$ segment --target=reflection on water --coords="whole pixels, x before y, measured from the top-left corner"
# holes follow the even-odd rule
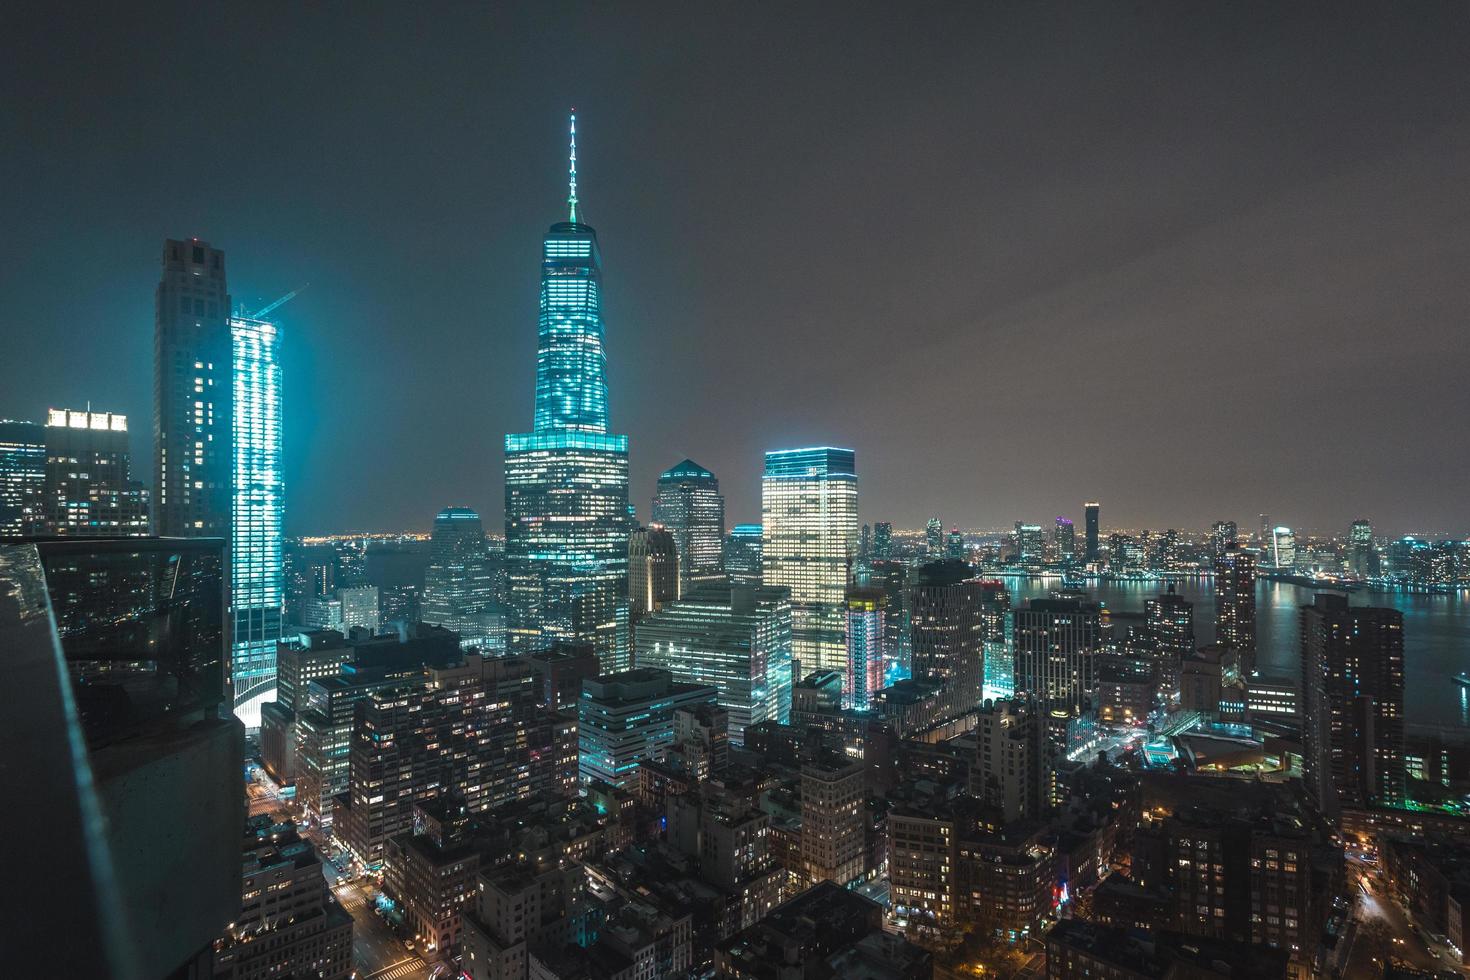
[[[1470,727],[1470,690],[1454,682],[1455,673],[1470,670],[1470,591],[1438,596],[1363,590],[1350,594],[1351,604],[1385,606],[1399,609],[1404,615],[1407,722],[1411,725]],[[1289,583],[1264,581],[1258,584],[1258,670],[1263,673],[1300,678],[1299,607],[1310,602],[1314,590]],[[1126,612],[1143,612],[1145,600],[1165,590],[1163,584],[1144,582],[1089,582],[1090,595],[1108,608]],[[1200,645],[1215,640],[1213,581],[1208,578],[1186,578],[1176,583],[1176,592],[1195,604],[1196,640]],[[1045,597],[1061,580],[1001,576],[1012,592],[1014,606],[1032,597]]]

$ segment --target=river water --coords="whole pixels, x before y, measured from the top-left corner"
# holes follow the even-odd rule
[[[1454,682],[1453,674],[1470,670],[1470,590],[1440,596],[1363,590],[1350,593],[1351,604],[1399,608],[1404,619],[1406,721],[1412,726],[1470,729],[1470,690]],[[1257,584],[1257,669],[1264,674],[1288,676],[1300,683],[1299,607],[1312,602],[1313,589],[1285,582],[1263,581]],[[1145,600],[1164,591],[1162,582],[1088,582],[1088,591],[1094,600],[1120,612],[1143,612]],[[1196,644],[1214,642],[1215,618],[1212,578],[1183,578],[1176,583],[1176,592],[1194,604]],[[1060,579],[1000,576],[1011,590],[1013,607],[1030,598],[1044,597],[1061,585]]]

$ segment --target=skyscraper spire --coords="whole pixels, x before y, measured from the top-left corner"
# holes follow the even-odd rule
[[[569,196],[568,201],[571,223],[577,223],[577,184],[575,126],[576,117],[574,106],[570,114],[570,145],[569,168]]]

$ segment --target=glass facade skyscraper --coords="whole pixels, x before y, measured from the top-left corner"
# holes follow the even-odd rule
[[[679,575],[682,591],[688,592],[693,586],[702,583],[718,583],[724,576],[722,549],[724,529],[724,497],[720,494],[718,481],[712,473],[690,459],[685,460],[661,474],[652,506],[652,521],[665,527],[673,534],[679,557]]]
[[[725,538],[723,546],[723,562],[730,585],[760,585],[762,580],[762,545],[763,530],[760,524],[737,524]]]
[[[432,529],[430,562],[425,571],[425,582],[421,605],[421,618],[424,623],[441,626],[458,634],[462,647],[482,649],[489,653],[504,652],[504,617],[494,598],[494,571],[480,516],[474,510],[464,507],[447,507],[436,516]]]
[[[41,517],[41,500],[45,481],[46,455],[44,428],[39,424],[26,421],[0,420],[0,538],[24,535],[32,531]]]
[[[546,648],[558,641],[593,643],[605,673],[628,666],[627,549],[629,529],[627,436],[609,433],[599,250],[595,229],[576,219],[575,120],[573,116],[569,220],[552,225],[543,243],[539,317],[536,395],[533,432],[505,436],[505,509],[509,599],[508,643],[514,652]]]
[[[277,645],[282,634],[281,623],[284,595],[282,437],[280,330],[273,321],[235,316],[229,320],[232,343],[232,429],[233,479],[230,558],[232,625],[232,672],[236,710],[249,727],[258,726],[259,704],[274,697]]]
[[[853,450],[821,447],[767,452],[762,488],[763,542],[763,584],[790,588],[793,611],[793,655],[803,674],[819,670],[833,670],[846,675],[845,605],[850,563],[856,552],[858,530],[857,513],[858,493]]]

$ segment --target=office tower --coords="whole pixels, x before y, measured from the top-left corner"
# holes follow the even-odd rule
[[[640,763],[648,760],[661,761],[674,739],[674,714],[677,709],[718,702],[718,689],[713,685],[676,681],[670,671],[651,668],[640,668],[585,680],[578,704],[579,758],[580,773],[583,781],[600,780],[623,789],[637,789]]]
[[[1040,563],[1045,559],[1045,553],[1041,526],[1017,521],[1014,526],[1014,535],[1017,563],[1028,564]]]
[[[140,536],[148,533],[148,493],[131,476],[127,417],[116,414],[50,408],[44,432],[46,462],[42,512],[44,533],[59,536]]]
[[[1114,533],[1109,536],[1108,569],[1112,574],[1119,575],[1133,574],[1143,571],[1145,566],[1145,549],[1141,538],[1121,533]]]
[[[966,550],[963,536],[957,528],[952,528],[948,536],[945,557],[949,559],[958,560],[964,560]]]
[[[1180,565],[1179,537],[1176,529],[1167,529],[1158,535],[1153,542],[1153,549],[1150,555],[1150,567],[1156,570],[1167,571],[1173,571],[1178,569]]]
[[[1365,578],[1376,575],[1378,571],[1377,555],[1374,548],[1371,522],[1363,518],[1353,522],[1350,528],[1348,538],[1348,566],[1353,575],[1359,578]],[[1,453],[4,446],[0,446]]]
[[[994,580],[982,580],[978,582],[981,629],[983,644],[983,681],[982,698],[987,700],[1002,697],[1010,697],[1014,692],[1014,656],[1008,633],[1011,625],[1010,594],[1002,582]]]
[[[747,585],[754,586],[760,585],[762,580],[762,546],[763,530],[760,524],[737,524],[725,538],[723,546],[723,561],[729,583],[733,586]]]
[[[943,553],[943,533],[942,524],[937,517],[931,517],[926,524],[926,535],[925,535],[927,554],[931,560],[937,560]]]
[[[20,536],[34,532],[42,518],[42,502],[46,472],[45,427],[31,422],[0,419],[0,538]]]
[[[1005,824],[1039,817],[1049,810],[1053,794],[1052,746],[1047,738],[1041,711],[1024,700],[1004,698],[983,703],[978,710],[975,732],[976,754],[970,772],[970,794],[986,805],[998,809]]]
[[[1258,550],[1262,553],[1262,565],[1268,560],[1267,555],[1271,548],[1273,540],[1272,527],[1269,515],[1263,513],[1259,515],[1259,535],[1257,541]]]
[[[912,648],[910,580],[910,567],[906,561],[892,559],[874,559],[869,570],[868,582],[873,588],[881,589],[884,595],[883,616],[884,630],[883,649],[885,660],[885,684],[911,676]]]
[[[504,649],[503,615],[494,602],[494,575],[479,514],[470,508],[450,506],[435,517],[431,539],[431,557],[425,573],[421,612],[423,622],[444,627],[459,633],[463,648]],[[502,638],[498,644],[494,642],[498,634]]]
[[[1290,527],[1278,526],[1272,530],[1271,542],[1270,563],[1276,570],[1289,571],[1295,568],[1296,562],[1296,548],[1295,535]]]
[[[883,646],[884,634],[883,610],[885,603],[885,590],[870,588],[853,588],[848,592],[846,619],[847,665],[844,687],[844,706],[859,710],[867,710],[873,697],[884,685],[885,662]]]
[[[871,557],[875,560],[886,560],[892,558],[892,522],[881,521],[874,524],[872,553]]]
[[[1015,675],[1015,692],[1030,694],[1042,708],[1065,710],[1074,716],[1086,713],[1088,700],[1096,686],[1096,656],[1100,641],[1100,611],[1097,605],[1078,598],[1032,599],[1027,606],[1014,611]]]
[[[340,603],[342,628],[349,632],[355,628],[367,630],[369,634],[376,633],[380,626],[379,599],[379,589],[375,586],[361,585],[338,590],[337,597]]]
[[[1240,660],[1243,672],[1247,677],[1253,671],[1256,657],[1256,555],[1234,544],[1229,544],[1215,563],[1216,643],[1234,648]]]
[[[232,659],[236,709],[249,727],[258,722],[259,704],[270,697],[275,682],[275,647],[281,635],[281,615],[284,599],[283,526],[281,334],[277,325],[264,319],[230,316],[232,409],[231,503]]]
[[[6,778],[14,788],[6,826],[12,838],[6,879],[37,894],[11,903],[7,928],[19,936],[57,938],[35,953],[49,972],[67,976],[164,977],[208,974],[211,946],[240,910],[239,834],[245,802],[241,777],[244,728],[228,712],[225,544],[220,539],[175,540],[77,538],[0,545],[0,645],[5,650],[0,677],[8,692]]]
[[[651,527],[636,529],[629,535],[628,552],[628,568],[629,624],[635,631],[640,620],[681,597],[681,577],[680,560],[675,537],[668,529],[656,525]]]
[[[701,588],[639,621],[635,635],[635,662],[638,667],[668,671],[676,682],[715,686],[718,704],[728,713],[730,738],[743,746],[746,727],[766,721],[785,723],[789,720],[792,692],[791,642],[792,616],[788,593],[783,589],[754,586],[708,587]]]
[[[1212,556],[1217,557],[1225,552],[1226,545],[1238,540],[1238,527],[1235,521],[1220,521],[1213,524],[1211,541],[1212,545]]]
[[[863,761],[837,756],[823,756],[803,764],[801,772],[801,864],[803,877],[810,885],[829,879],[844,886],[862,876],[864,869],[866,771]]]
[[[1146,599],[1144,631],[1147,643],[1156,657],[1171,664],[1177,664],[1180,660],[1193,654],[1195,650],[1193,604],[1176,594],[1174,585],[1170,584],[1165,594]]]
[[[1100,503],[1093,501],[1084,503],[1085,523],[1085,546],[1084,561],[1088,563],[1100,561],[1099,543],[1100,513]]]
[[[553,224],[543,242],[534,431],[505,436],[505,509],[509,604],[508,641],[512,651],[530,651],[562,642],[592,642],[607,673],[628,667],[627,604],[627,548],[629,527],[627,436],[609,433],[599,250],[594,228],[576,219],[575,119],[573,115],[568,221]]]
[[[342,604],[341,599],[334,594],[327,596],[313,596],[303,601],[301,613],[301,625],[308,630],[345,632]]]
[[[1404,677],[1402,612],[1390,608],[1350,607],[1345,596],[1318,593],[1312,605],[1302,607],[1302,657],[1303,775],[1309,792],[1322,810],[1335,816],[1344,808],[1403,805],[1405,789],[1404,740]]]
[[[849,562],[857,544],[857,480],[853,450],[824,447],[766,452],[762,492],[763,534],[763,585],[789,588],[793,609],[793,659],[798,663],[800,676],[818,670],[846,671],[846,658],[844,601],[849,578]]]
[[[1055,522],[1053,537],[1054,548],[1058,558],[1065,563],[1071,562],[1075,557],[1075,536],[1073,522],[1068,518],[1059,515]]]
[[[679,574],[682,591],[688,591],[696,584],[717,582],[723,578],[722,547],[724,532],[724,497],[720,494],[718,481],[713,474],[693,461],[686,459],[660,475],[652,507],[652,522],[664,526],[672,533],[679,556]]]
[[[172,537],[212,536],[229,539],[233,481],[233,347],[223,253],[196,239],[165,241],[162,274],[155,301],[154,378],[154,527],[158,535]]]
[[[983,687],[985,630],[981,610],[984,588],[965,563],[957,561],[929,562],[919,569],[917,582],[911,591],[912,674],[915,678],[942,682],[949,690],[951,703],[960,710],[967,710],[980,702]]]
[[[353,920],[330,893],[316,849],[299,836],[293,824],[278,825],[267,815],[252,818],[245,827],[240,911],[216,947],[213,976],[219,980],[250,980],[270,976],[309,976],[326,980],[346,980],[353,972],[352,940]]]
[[[861,561],[865,563],[872,557],[872,530],[869,524],[865,523],[861,526],[858,556]]]

